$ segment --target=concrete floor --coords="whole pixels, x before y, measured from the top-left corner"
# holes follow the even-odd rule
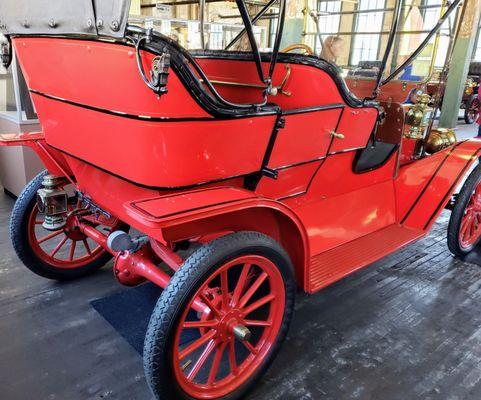
[[[432,399],[481,399],[481,266],[460,262],[451,256],[446,245],[446,227],[449,214],[445,212],[428,237],[335,284],[314,296],[299,294],[294,318],[289,337],[269,373],[249,399],[377,399],[381,400]],[[8,236],[8,221],[13,200],[0,193],[0,400],[152,399],[143,376],[142,361],[138,353],[88,304],[92,300],[104,297],[122,290],[114,280],[108,267],[93,276],[73,283],[59,284],[36,276],[24,268],[13,253]],[[461,137],[472,136],[476,127],[464,127],[458,132]]]

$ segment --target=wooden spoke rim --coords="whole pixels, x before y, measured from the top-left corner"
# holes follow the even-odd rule
[[[481,104],[478,98],[474,99],[469,107],[468,112],[469,117],[474,123],[477,122],[478,117],[480,112],[480,106]]]
[[[225,396],[242,386],[255,372],[265,360],[276,341],[283,321],[285,306],[285,288],[281,273],[272,261],[264,257],[256,255],[246,255],[225,263],[208,278],[191,298],[179,321],[174,334],[173,349],[173,362],[175,377],[181,388],[189,395],[195,398],[211,399]],[[195,298],[206,304],[209,311],[203,315],[193,312],[192,306]],[[241,333],[248,333],[244,338]]]
[[[66,269],[72,269],[84,267],[99,258],[104,254],[104,249],[89,239],[79,231],[75,229],[75,223],[74,216],[68,217],[66,226],[62,229],[52,232],[47,230],[42,227],[45,217],[40,214],[37,206],[35,205],[29,217],[28,224],[28,240],[32,250],[39,259],[51,266],[55,268]],[[104,229],[112,230],[111,226]],[[97,228],[102,228],[101,224]]]
[[[481,185],[479,181],[469,200],[468,204],[465,209],[463,217],[461,221],[459,233],[459,242],[461,247],[465,249],[470,249],[478,243],[481,237]]]

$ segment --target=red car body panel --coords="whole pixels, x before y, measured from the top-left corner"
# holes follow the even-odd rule
[[[364,108],[360,109],[346,108],[343,113],[339,125],[336,130],[336,132],[343,135],[344,139],[335,138],[330,149],[330,153],[334,153],[366,147],[369,138],[372,134],[378,117],[378,110],[371,108]]]
[[[298,283],[306,292],[313,292],[425,235],[478,155],[481,140],[470,140],[419,160],[400,164],[400,142],[374,167],[359,173],[355,168],[375,132],[379,110],[372,105],[353,104],[329,73],[317,66],[304,63],[278,63],[274,75],[274,84],[278,86],[288,77],[281,93],[268,99],[279,107],[277,112],[255,113],[241,117],[219,117],[211,114],[192,96],[180,75],[171,70],[167,93],[159,98],[146,87],[138,75],[133,47],[124,44],[56,38],[18,38],[13,41],[42,124],[43,133],[36,136],[0,137],[0,145],[26,145],[34,148],[52,173],[69,177],[83,194],[112,215],[167,246],[182,240],[197,240],[201,242],[229,231],[254,230],[272,236],[285,248],[293,262]],[[197,61],[210,79],[225,82],[216,84],[220,94],[231,101],[253,101],[261,95],[258,88],[225,84],[235,82],[241,68],[243,84],[259,85],[254,63],[199,55]],[[147,67],[155,55],[144,51],[142,60]]]
[[[339,107],[335,109],[323,110],[305,114],[285,115],[285,128],[279,131],[270,159],[268,164],[270,168],[280,168],[297,164],[314,161],[326,157],[330,147],[332,139],[331,132],[335,130],[339,122],[342,111]]]
[[[268,97],[268,101],[276,103],[284,110],[292,110],[336,104],[343,104],[344,101],[334,81],[326,72],[308,65],[287,64],[279,63],[275,69],[273,77],[273,85],[280,86],[287,75],[287,79],[284,89],[286,93]],[[255,64],[251,61],[236,60],[217,58],[209,58],[197,57],[196,60],[209,78],[215,81],[239,83],[247,85],[261,85],[255,68]],[[231,101],[246,103],[259,102],[262,97],[262,89],[251,88],[242,86],[233,86],[217,83],[216,87],[222,96]],[[269,63],[263,63],[264,70],[268,68]],[[242,80],[239,80],[239,71],[242,71]],[[288,65],[290,73],[286,70]]]
[[[253,118],[242,118],[233,120],[167,121],[153,121],[129,118],[92,110],[33,94],[33,98],[48,144],[57,149],[141,185],[164,188],[188,186],[208,181],[224,179],[245,174],[260,169],[267,146],[274,127],[276,116],[264,116]]]
[[[169,78],[169,88],[174,95],[159,98],[146,87],[138,73],[134,49],[129,46],[93,41],[44,38],[20,38],[14,41],[15,50],[19,57],[28,87],[31,90],[92,107],[134,115],[157,117],[211,117],[194,100],[174,73]],[[146,64],[152,61],[153,54],[144,52],[144,60]]]

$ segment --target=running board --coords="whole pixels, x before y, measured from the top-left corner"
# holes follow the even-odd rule
[[[315,256],[311,258],[308,279],[308,292],[313,293],[374,262],[410,243],[425,235],[426,231],[410,229],[396,224],[382,229],[340,246]]]

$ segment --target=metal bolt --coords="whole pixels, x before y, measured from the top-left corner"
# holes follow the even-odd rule
[[[252,335],[249,329],[246,327],[242,325],[238,325],[233,328],[233,332],[237,339],[241,341],[249,341]]]
[[[111,27],[112,31],[117,32],[119,30],[120,26],[119,22],[117,20],[113,20],[111,23]]]
[[[56,20],[51,19],[49,22],[49,26],[52,28],[56,28],[57,24],[55,21]]]
[[[29,26],[28,20],[24,20],[23,22],[23,26],[26,28],[30,27]]]
[[[90,30],[92,28],[94,24],[93,23],[92,19],[88,19],[87,22],[87,26]]]
[[[104,24],[102,19],[99,19],[97,22],[97,27],[98,29],[102,29]]]

